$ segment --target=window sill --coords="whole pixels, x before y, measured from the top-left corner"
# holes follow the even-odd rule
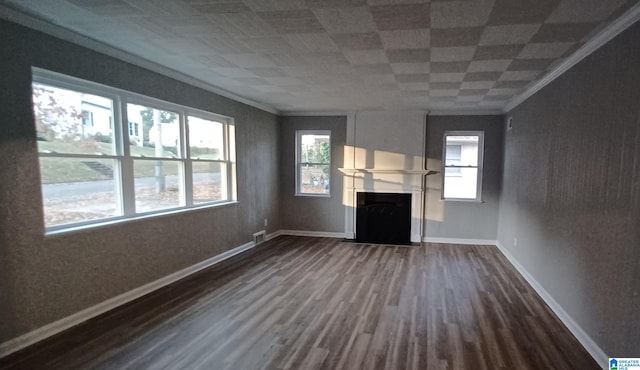
[[[441,201],[451,202],[455,202],[474,203],[485,203],[485,201],[481,199],[471,199],[451,198],[441,198]]]
[[[154,218],[165,217],[188,213],[200,211],[209,209],[222,208],[235,205],[240,201],[230,201],[228,202],[202,205],[185,208],[181,208],[138,215],[131,217],[127,217],[121,216],[100,221],[88,224],[76,225],[71,225],[67,227],[61,226],[50,229],[45,228],[44,239],[48,239],[75,234],[77,233],[88,232],[107,227],[117,225],[135,222],[145,221]]]
[[[331,194],[323,194],[317,193],[319,194],[313,193],[297,193],[293,195],[297,197],[302,197],[321,198],[331,198]]]

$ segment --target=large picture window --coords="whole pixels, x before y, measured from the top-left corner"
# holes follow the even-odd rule
[[[482,131],[448,131],[444,133],[443,152],[444,173],[443,180],[443,199],[460,200],[481,200],[482,168],[483,161],[484,135]]]
[[[32,86],[34,115],[36,128],[43,199],[44,221],[47,232],[60,231],[96,224],[231,202],[236,200],[234,126],[231,118],[175,104],[34,68]]]
[[[319,131],[301,130],[296,132],[296,195],[326,196],[330,195],[331,146],[330,139],[330,131]]]

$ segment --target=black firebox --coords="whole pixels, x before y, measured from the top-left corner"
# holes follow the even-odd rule
[[[411,194],[403,193],[389,193],[357,192],[357,199],[356,230],[356,242],[391,244],[411,244],[410,240],[411,226]]]

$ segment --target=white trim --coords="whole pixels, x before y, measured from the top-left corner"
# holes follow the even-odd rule
[[[429,237],[423,237],[422,242],[435,243],[455,244],[472,245],[496,245],[497,240],[479,239],[453,238]]]
[[[281,111],[279,116],[347,116],[351,111]]]
[[[525,91],[509,100],[501,113],[506,113],[512,110],[520,104],[578,63],[632,25],[640,19],[640,2],[631,8],[619,18],[608,25],[580,48]]]
[[[323,232],[317,231],[295,230],[279,230],[279,235],[300,236],[314,237],[337,238],[344,238],[346,233],[336,232]]]
[[[472,116],[495,115],[503,115],[503,110],[499,109],[470,109],[464,110],[466,109],[446,110],[440,109],[438,110],[433,110],[429,112],[429,116]]]
[[[11,8],[6,5],[0,5],[0,18],[47,34],[120,60],[179,81],[236,101],[262,110],[279,116],[280,112],[276,108],[242,97],[224,89],[198,79],[173,69],[148,60],[97,40],[91,38],[69,29],[56,25],[32,15],[24,13],[20,10]]]
[[[572,318],[561,306],[513,256],[509,252],[498,240],[494,243],[499,250],[513,266],[525,279],[562,322],[576,338],[597,363],[604,369],[608,369],[608,361],[609,357],[598,345]]]
[[[249,242],[186,268],[154,281],[109,299],[98,304],[51,323],[3,343],[0,343],[0,358],[4,357],[8,355],[45,339],[111,310],[175,282],[204,269],[221,262],[233,256],[255,247],[255,243]]]
[[[277,237],[282,235],[280,230],[278,230],[274,232],[266,235],[265,238],[266,241],[271,240]]]

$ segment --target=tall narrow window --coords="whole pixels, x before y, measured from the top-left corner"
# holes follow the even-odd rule
[[[444,135],[443,161],[444,165],[443,188],[443,199],[464,200],[481,200],[482,168],[483,161],[484,137],[483,132],[477,131],[447,131]]]
[[[128,219],[170,211],[174,212],[195,207],[213,206],[236,200],[235,129],[231,118],[175,104],[34,68],[32,89],[41,176],[45,227],[47,232],[60,231],[83,226]]]
[[[304,131],[296,131],[296,195],[311,195],[328,196],[330,193],[331,152],[330,131]]]

